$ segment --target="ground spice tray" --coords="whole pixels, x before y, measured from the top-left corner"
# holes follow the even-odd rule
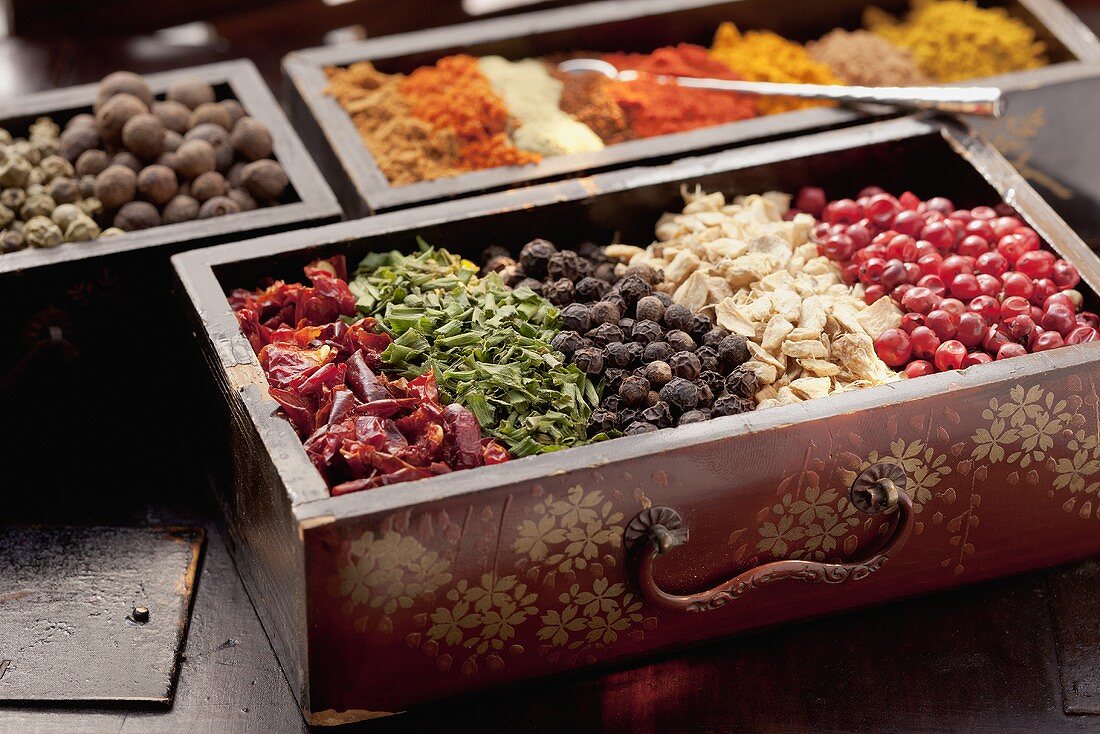
[[[649,243],[659,214],[679,210],[681,184],[737,194],[818,184],[841,196],[869,185],[951,197],[960,207],[1009,200],[1045,240],[1081,271],[1084,291],[1100,287],[1100,261],[1008,163],[983,140],[947,123],[900,118],[651,167],[630,169],[176,255],[174,262],[214,382],[222,422],[207,429],[233,448],[215,475],[239,568],[309,722],[329,725],[396,712],[424,701],[667,652],[717,636],[831,613],[1077,559],[1100,551],[1097,372],[1100,344],[1088,343],[927,377],[333,498],[270,397],[260,366],[226,301],[226,292],[271,277],[295,279],[312,259],[342,252],[352,265],[368,252],[415,248],[417,236],[472,257],[488,243],[517,247],[537,236],[564,244],[587,240]],[[884,475],[901,487],[895,510],[876,514]]]
[[[864,8],[874,5],[899,15],[909,7],[905,0],[821,0],[777,3],[770,0],[631,0],[588,4],[295,52],[284,59],[290,117],[327,175],[348,215],[358,216],[582,173],[672,159],[693,152],[711,151],[811,130],[835,127],[867,120],[861,113],[845,108],[816,108],[613,145],[601,151],[546,158],[536,166],[496,168],[402,186],[390,186],[363,143],[351,119],[333,98],[325,95],[325,67],[369,60],[385,73],[409,72],[449,54],[500,55],[512,59],[578,50],[647,52],[659,47],[686,42],[708,46],[720,22],[733,21],[742,29],[770,29],[799,42],[817,38],[833,28],[859,28]],[[972,82],[1001,86],[1009,100],[1009,118],[983,125],[986,132],[1025,169],[1079,232],[1087,222],[1100,239],[1100,188],[1091,174],[1100,164],[1100,149],[1093,155],[1086,110],[1100,95],[1087,93],[1084,83],[1100,74],[1090,63],[1100,62],[1100,41],[1057,0],[1015,0],[981,4],[1002,6],[1035,28],[1050,49],[1051,66]],[[1082,111],[1079,115],[1049,114],[1066,108]]]

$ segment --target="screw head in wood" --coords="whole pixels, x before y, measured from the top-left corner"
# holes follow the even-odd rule
[[[131,618],[138,623],[143,624],[149,621],[150,615],[149,609],[144,606],[135,606],[132,610]]]

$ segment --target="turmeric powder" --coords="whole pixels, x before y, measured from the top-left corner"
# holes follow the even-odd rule
[[[748,80],[788,83],[836,84],[841,83],[828,66],[813,59],[805,48],[799,44],[788,40],[771,31],[749,31],[742,34],[733,23],[725,22],[718,27],[711,49],[711,55]],[[771,114],[816,106],[824,103],[783,97],[760,97],[757,104],[762,114]]]
[[[1035,30],[1021,20],[1010,16],[1005,8],[980,8],[971,0],[913,0],[912,9],[905,20],[901,21],[881,9],[870,7],[864,13],[864,23],[867,28],[909,52],[922,71],[939,82],[970,80],[1046,65],[1046,45],[1036,38]]]

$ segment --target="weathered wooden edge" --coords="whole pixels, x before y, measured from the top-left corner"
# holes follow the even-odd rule
[[[306,49],[290,53],[282,61],[290,109],[299,129],[308,130],[307,141],[336,187],[339,198],[349,216],[366,216],[378,212],[587,171],[598,171],[643,161],[812,130],[858,123],[864,115],[851,108],[815,108],[619,144],[597,152],[551,157],[534,166],[496,168],[402,186],[390,186],[349,117],[334,99],[323,93],[327,83],[323,67],[440,49],[450,49],[481,43],[714,5],[716,0],[637,0],[615,3],[597,3],[534,12],[334,46]],[[1058,0],[1018,0],[1027,11],[1081,61],[974,80],[971,84],[996,86],[1010,91],[1069,81],[1091,68],[1090,76],[1100,75],[1100,68],[1088,66],[1100,60],[1100,40]]]
[[[1076,262],[1086,283],[1100,291],[1100,261],[1011,166],[982,140],[953,124],[904,118],[680,161],[666,166],[633,169],[442,204],[318,229],[305,244],[300,236],[276,236],[230,246],[215,247],[175,256],[174,264],[191,293],[221,358],[222,369],[240,375],[253,390],[240,390],[271,450],[285,485],[294,488],[297,517],[304,519],[326,516],[341,517],[384,511],[484,489],[504,482],[531,479],[579,465],[594,466],[621,458],[729,438],[744,433],[770,429],[812,417],[925,397],[959,383],[994,381],[1014,373],[1084,358],[1096,349],[1089,345],[1033,355],[971,371],[930,376],[918,381],[904,382],[647,435],[614,440],[559,453],[513,461],[504,466],[486,467],[391,488],[330,498],[289,424],[272,414],[273,403],[265,394],[263,377],[247,339],[242,336],[211,268],[218,263],[258,258],[323,243],[333,243],[512,209],[586,198],[660,182],[691,179],[718,171],[738,170],[766,163],[924,135],[941,134],[1008,202],[1021,208],[1029,223],[1064,256]]]
[[[57,264],[107,256],[158,246],[234,238],[284,228],[336,221],[342,215],[335,196],[251,60],[242,59],[144,75],[155,92],[162,92],[171,82],[185,78],[197,78],[212,84],[228,84],[248,113],[266,124],[272,132],[276,154],[298,196],[299,201],[216,218],[161,226],[88,243],[67,243],[51,249],[29,249],[0,256],[0,275],[28,271]],[[98,85],[90,84],[48,91],[0,102],[0,119],[7,120],[30,116],[44,115],[92,106]]]

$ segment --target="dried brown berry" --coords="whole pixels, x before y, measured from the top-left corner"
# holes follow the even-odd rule
[[[114,226],[125,231],[132,231],[150,228],[160,224],[160,216],[156,208],[152,204],[142,201],[130,201],[122,206],[112,222]]]
[[[610,342],[605,347],[604,353],[605,357],[605,362],[609,365],[616,368],[625,368],[631,363],[631,355],[629,347],[625,342]]]
[[[191,110],[185,105],[177,101],[168,100],[154,102],[151,107],[151,111],[160,121],[167,130],[173,131],[181,135],[189,129],[189,121]]]
[[[214,90],[210,85],[196,79],[183,79],[171,83],[167,89],[166,96],[167,100],[180,102],[189,108],[193,109],[204,103],[216,101],[216,96]]]
[[[215,152],[217,171],[227,171],[233,162],[234,154],[228,131],[218,125],[209,123],[204,123],[191,128],[184,136],[184,141],[195,140],[204,140],[212,146]]]
[[[589,419],[587,430],[589,438],[602,434],[607,434],[616,430],[618,417],[615,413],[605,408],[601,407],[593,411]]]
[[[750,352],[748,347],[746,338],[739,335],[731,335],[724,338],[718,345],[718,356],[722,367],[727,371],[748,361],[750,357]]]
[[[243,171],[246,163],[238,162],[233,164],[225,174],[227,180],[230,186],[234,188],[242,188],[243,182]]]
[[[557,306],[563,306],[572,302],[574,293],[573,288],[573,283],[567,279],[562,278],[558,280],[545,283],[542,289],[542,295],[553,304]]]
[[[136,174],[130,168],[119,165],[111,165],[103,171],[96,177],[95,188],[95,195],[106,209],[115,209],[133,200],[136,190]]]
[[[96,127],[96,122],[93,114],[85,113],[74,115],[65,125],[65,130],[74,129],[74,128],[87,126]]]
[[[229,214],[240,213],[240,208],[232,199],[222,196],[220,197],[215,197],[207,201],[200,206],[199,217],[201,219],[210,218]]]
[[[659,428],[667,428],[673,426],[673,421],[672,412],[668,403],[659,400],[643,410],[640,417],[647,422]]]
[[[636,305],[635,315],[637,319],[642,319],[660,322],[664,315],[665,307],[657,297],[651,295],[640,299]]]
[[[179,164],[179,158],[175,152],[164,151],[154,162],[154,164],[166,167],[173,171],[173,173],[178,172]]]
[[[586,347],[576,351],[572,357],[572,361],[581,371],[590,376],[597,376],[603,369],[603,355],[601,349],[594,347]]]
[[[690,410],[696,407],[699,398],[697,386],[692,382],[682,378],[675,377],[660,389],[660,397],[678,412]]]
[[[642,420],[637,420],[632,422],[623,430],[623,434],[627,436],[634,435],[639,435],[657,431],[658,430],[657,426]]]
[[[47,186],[47,193],[57,204],[72,204],[78,201],[81,197],[81,193],[79,183],[71,178],[63,177],[59,177],[52,180]]]
[[[122,131],[122,142],[124,146],[142,160],[150,161],[156,159],[164,150],[164,139],[165,129],[158,118],[150,112],[132,116],[125,124]]]
[[[176,152],[178,164],[178,173],[188,179],[192,179],[206,172],[214,171],[216,166],[216,153],[210,143],[204,140],[185,140]]]
[[[713,416],[716,417],[734,415],[752,411],[756,406],[755,402],[751,399],[735,395],[726,395],[715,400],[713,410]]]
[[[585,336],[590,339],[596,344],[602,346],[615,342],[621,342],[624,338],[624,334],[619,326],[611,324],[600,324],[586,333]]]
[[[123,128],[128,121],[135,116],[148,113],[148,108],[140,99],[130,94],[122,93],[110,98],[100,106],[96,113],[97,128],[100,138],[110,145],[117,146],[121,144]]]
[[[95,176],[104,170],[109,164],[109,157],[105,151],[96,149],[86,151],[77,158],[74,168],[76,173],[82,176],[88,175]]]
[[[156,164],[145,167],[138,175],[136,182],[137,190],[144,199],[158,206],[164,205],[172,199],[178,193],[178,182],[175,172],[167,166]]]
[[[716,326],[704,335],[700,343],[704,346],[712,347],[716,349],[720,343],[730,333],[723,328]]]
[[[254,161],[271,157],[273,150],[273,138],[268,128],[263,124],[250,117],[242,117],[232,128],[231,140],[235,151],[240,158],[249,161]]]
[[[624,378],[618,388],[618,394],[623,403],[630,406],[640,406],[644,404],[650,389],[649,381],[644,378],[631,375]]]
[[[207,201],[213,198],[225,196],[228,192],[228,186],[224,178],[220,173],[214,172],[206,172],[195,178],[191,184],[191,196],[201,202]]]
[[[520,264],[528,275],[535,278],[546,278],[550,258],[557,253],[557,248],[547,240],[536,239],[527,243],[520,251]]]
[[[710,388],[713,395],[717,396],[722,394],[725,389],[725,378],[719,372],[704,370],[701,374],[699,379],[707,383]]]
[[[696,339],[700,339],[713,329],[713,324],[709,318],[702,314],[695,314],[693,317],[691,328],[686,330]]]
[[[224,100],[219,103],[226,111],[229,115],[231,120],[231,125],[233,126],[247,115],[242,105],[235,99]]]
[[[691,328],[693,316],[692,312],[687,308],[679,304],[673,304],[666,308],[664,316],[664,323],[668,328],[688,332]]]
[[[646,345],[664,338],[664,332],[660,325],[656,322],[648,320],[636,320],[631,331],[631,338],[635,341]]]
[[[695,342],[690,335],[683,331],[679,330],[671,330],[666,333],[666,340],[675,351],[683,351],[694,352],[697,348]]]
[[[640,277],[636,275],[630,275],[619,282],[617,288],[625,303],[628,308],[632,308],[641,299],[652,294],[652,290],[651,285]]]
[[[15,252],[25,249],[28,245],[22,233],[11,229],[0,232],[0,252],[7,253]]]
[[[228,131],[232,128],[232,120],[228,111],[221,105],[215,102],[210,102],[201,104],[192,111],[189,118],[189,127],[192,128],[205,124],[214,124]]]
[[[663,361],[653,361],[645,366],[644,371],[647,380],[655,387],[659,387],[668,383],[673,377],[672,369],[669,364]]]
[[[198,201],[191,197],[186,195],[175,195],[168,203],[165,207],[163,213],[163,220],[164,224],[171,224],[193,220],[198,218],[200,209],[200,205]]]
[[[560,317],[563,329],[575,331],[582,333],[588,331],[592,328],[590,308],[586,304],[575,303],[565,306],[560,313]]]
[[[227,197],[237,203],[241,211],[250,211],[258,208],[258,204],[250,194],[242,189],[233,188],[229,190]]]
[[[720,362],[716,348],[709,346],[702,346],[697,349],[695,353],[699,357],[702,369],[706,371],[720,372],[721,368]]]
[[[259,201],[273,201],[282,196],[289,183],[287,176],[281,165],[274,161],[265,159],[248,164],[242,172],[242,187]]]
[[[560,332],[553,337],[551,341],[551,346],[562,353],[569,358],[577,351],[583,347],[583,339],[578,332],[565,330]]]
[[[695,423],[703,422],[709,419],[709,415],[703,411],[696,409],[682,413],[676,425],[689,425]]]
[[[681,351],[672,355],[669,360],[669,364],[675,376],[694,381],[698,378],[702,371],[699,358],[693,352]]]
[[[587,273],[589,265],[586,261],[579,257],[575,251],[565,250],[558,252],[551,256],[547,263],[547,273],[549,278],[554,279],[564,278],[574,281],[580,280]]]
[[[119,165],[128,168],[136,174],[143,168],[143,163],[132,153],[128,151],[120,151],[113,156],[111,160],[111,165]]]
[[[617,324],[620,320],[621,314],[619,307],[615,304],[607,301],[599,301],[591,305],[591,317],[593,325],[605,323],[613,323]]]
[[[609,284],[614,284],[618,279],[615,273],[615,264],[611,262],[605,262],[598,265],[593,273],[593,276]]]
[[[738,366],[730,372],[725,381],[725,389],[731,394],[740,396],[746,398],[753,398],[759,389],[759,381],[754,371],[743,366]]]
[[[643,352],[642,361],[648,363],[655,361],[659,361],[670,362],[671,358],[674,353],[673,349],[667,342],[661,341],[655,341],[646,345]]]
[[[172,130],[166,130],[164,136],[164,152],[176,152],[182,143],[182,135]]]
[[[610,286],[605,281],[589,276],[580,279],[575,285],[575,295],[579,301],[599,301],[608,290]]]
[[[126,71],[118,71],[110,74],[103,78],[98,85],[96,99],[96,107],[100,107],[103,103],[117,95],[126,94],[136,97],[147,106],[153,103],[153,95],[150,87],[143,77],[135,73]]]
[[[67,129],[60,135],[58,151],[60,155],[70,162],[74,162],[85,152],[96,149],[101,143],[97,128],[90,126],[79,126]]]

